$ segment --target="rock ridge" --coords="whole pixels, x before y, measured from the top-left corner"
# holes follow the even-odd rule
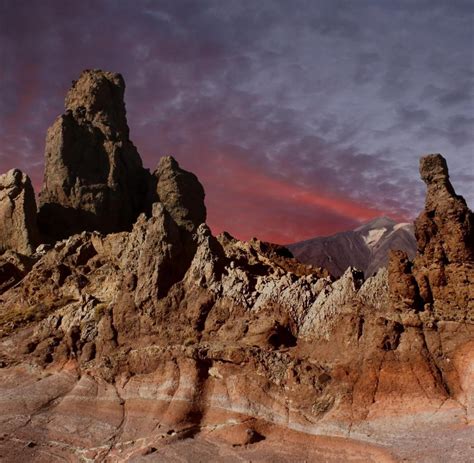
[[[305,447],[316,445],[309,436],[314,434],[356,438],[365,443],[365,451],[352,449],[343,454],[340,445],[323,451],[321,460],[385,461],[366,447],[371,442],[409,461],[429,461],[434,452],[444,459],[455,451],[466,461],[471,449],[470,428],[474,415],[473,386],[474,344],[472,264],[472,213],[450,185],[445,161],[438,155],[421,159],[421,174],[428,185],[426,206],[416,222],[418,251],[413,263],[404,252],[393,252],[389,266],[370,278],[351,268],[336,280],[327,271],[297,262],[286,248],[258,240],[240,241],[225,233],[215,237],[205,222],[204,192],[197,178],[179,167],[177,161],[165,156],[137,198],[137,209],[105,213],[117,229],[100,229],[101,212],[109,200],[135,194],[117,159],[133,158],[131,175],[145,171],[129,138],[123,102],[123,79],[117,74],[86,70],[66,96],[67,111],[50,131],[47,151],[51,157],[39,215],[49,203],[68,210],[77,218],[85,214],[87,227],[79,232],[53,239],[51,246],[41,246],[26,259],[10,250],[0,260],[0,454],[8,459],[39,459],[131,460],[170,454],[209,456],[216,447],[224,453],[253,460],[265,448],[261,461],[295,456],[269,449],[292,430],[304,431]],[[102,153],[104,163],[83,174],[77,160]]]

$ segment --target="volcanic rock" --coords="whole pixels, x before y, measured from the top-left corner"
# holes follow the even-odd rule
[[[474,217],[472,212],[468,207],[463,197],[456,194],[450,182],[446,160],[439,154],[431,154],[420,159],[420,171],[421,177],[427,186],[425,209],[415,221],[415,232],[417,239],[418,251],[417,264],[422,265],[424,261],[428,263],[441,263],[446,264],[474,262]]]
[[[17,169],[14,169],[0,176],[0,252],[7,250],[15,251],[22,254],[29,255],[33,253],[40,241],[37,225],[37,212],[34,191],[30,180],[28,176]]]
[[[129,136],[124,100],[125,85],[121,75],[97,70],[87,70],[74,82],[65,99],[66,112],[56,120],[47,133],[45,153],[45,170],[43,188],[40,194],[39,224],[42,232],[53,241],[87,230],[107,233],[124,230],[129,230],[141,212],[150,208],[146,201],[152,176],[144,169],[139,155]]]
[[[472,449],[474,337],[473,310],[467,297],[472,289],[469,235],[470,213],[448,187],[446,177],[436,161],[421,171],[429,181],[427,208],[417,226],[421,247],[413,265],[403,252],[393,252],[389,267],[364,280],[362,273],[350,268],[336,281],[325,271],[297,262],[286,248],[257,240],[240,241],[225,233],[215,237],[205,222],[204,194],[198,181],[169,157],[161,161],[152,190],[134,190],[132,184],[142,165],[132,162],[130,181],[118,160],[133,151],[120,98],[121,79],[115,75],[90,71],[85,73],[66,98],[70,111],[59,120],[57,158],[47,169],[44,199],[50,194],[64,202],[42,203],[57,205],[59,218],[69,209],[91,229],[40,249],[23,269],[14,254],[0,262],[0,377],[0,456],[8,461],[88,460],[93,461],[189,460],[196,456],[204,461],[287,461],[319,459],[326,461],[395,461],[389,453],[407,461],[468,461]],[[80,170],[73,142],[62,134],[71,129],[76,141],[98,140],[106,161],[96,169]],[[101,198],[134,198],[155,204],[142,214],[139,206],[124,217],[118,209],[107,210]],[[104,217],[122,231],[105,235],[93,231]],[[455,220],[456,235],[462,243],[450,243],[449,220]],[[340,436],[318,444],[311,435]],[[110,168],[118,177],[117,184],[102,175]],[[22,272],[13,275],[10,264]]]
[[[427,307],[451,317],[459,319],[467,316],[471,318],[474,305],[474,215],[467,205],[463,197],[456,194],[450,182],[446,160],[439,154],[431,154],[420,159],[420,174],[427,186],[425,208],[415,221],[415,230],[418,246],[418,252],[414,261],[413,273],[417,280],[421,295]]]
[[[204,202],[205,194],[202,185],[194,174],[182,169],[174,158],[170,156],[165,156],[160,159],[159,165],[154,173],[157,183],[156,190],[158,199],[163,205],[179,227],[181,227],[189,232],[195,232],[198,226],[206,221],[206,208]]]
[[[0,294],[16,284],[30,271],[35,261],[35,259],[28,256],[11,251],[5,251],[0,257]]]

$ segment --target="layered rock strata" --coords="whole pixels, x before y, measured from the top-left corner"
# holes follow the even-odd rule
[[[206,445],[251,445],[260,450],[265,445],[243,436],[261,435],[262,442],[273,442],[274,430],[267,423],[309,433],[351,437],[385,446],[389,451],[410,461],[436,461],[427,447],[412,444],[414,435],[422,440],[437,435],[437,453],[443,458],[454,451],[451,446],[455,438],[459,456],[469,455],[469,425],[473,418],[472,372],[474,329],[470,321],[453,320],[425,306],[410,262],[403,253],[394,253],[389,268],[364,281],[360,272],[351,269],[335,282],[326,272],[297,263],[283,248],[258,241],[241,242],[226,234],[214,237],[204,223],[196,229],[193,258],[187,263],[180,258],[189,243],[182,239],[178,226],[162,204],[157,203],[151,217],[140,216],[132,231],[104,236],[97,233],[83,233],[58,243],[43,255],[21,282],[1,295],[3,339],[0,343],[3,382],[1,426],[9,444],[33,442],[44,455],[56,454],[97,459],[125,459],[151,452],[161,456],[180,441],[192,438],[197,450]],[[212,430],[232,421],[223,443]],[[457,425],[457,431],[446,431],[445,422]],[[369,461],[370,447],[365,447],[362,458]],[[26,373],[27,365],[35,365],[35,373]],[[23,378],[23,388],[18,392],[17,379]]]

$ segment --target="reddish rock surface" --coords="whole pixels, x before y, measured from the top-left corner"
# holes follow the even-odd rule
[[[440,154],[423,157],[420,162],[420,174],[427,186],[425,209],[415,221],[415,231],[419,250],[414,261],[414,273],[420,289],[420,294],[427,308],[442,316],[457,320],[469,319],[473,323],[474,307],[474,216],[468,207],[463,197],[456,195],[450,182],[446,161]]]
[[[442,177],[445,187],[428,185],[428,196],[441,194],[447,207],[431,199],[417,224],[420,248],[413,264],[403,253],[393,253],[390,266],[365,281],[361,273],[350,268],[337,281],[325,271],[298,263],[285,248],[256,240],[242,242],[225,233],[215,238],[205,223],[204,201],[197,180],[168,158],[160,163],[156,202],[148,215],[140,214],[131,230],[106,235],[85,230],[35,254],[13,285],[5,286],[0,296],[0,456],[5,461],[226,461],[362,461],[463,462],[472,459],[474,400],[474,331],[470,273],[469,241],[459,239],[470,234],[470,212],[447,186],[438,162],[422,161],[422,175],[431,182]],[[101,125],[102,117],[92,103],[86,107],[87,119]],[[449,244],[449,219],[459,242]],[[443,259],[428,250],[443,247]],[[442,268],[447,281],[432,276]],[[453,303],[452,291],[461,294]],[[433,214],[429,204],[438,204]]]

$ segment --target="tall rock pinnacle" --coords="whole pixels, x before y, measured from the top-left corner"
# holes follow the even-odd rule
[[[433,154],[420,158],[420,174],[427,187],[425,207],[415,222],[415,233],[419,248],[418,262],[428,259],[446,264],[450,263],[472,261],[474,260],[474,217],[463,197],[456,194],[450,182],[446,160],[439,154]]]
[[[392,294],[396,294],[400,281],[404,281],[402,298],[418,310],[433,310],[436,317],[458,320],[472,318],[474,299],[472,292],[474,281],[474,216],[463,198],[456,194],[450,182],[446,160],[439,154],[431,154],[420,159],[420,174],[427,187],[425,207],[415,222],[415,229],[418,251],[413,263],[413,268],[405,263],[404,256],[392,252],[391,261],[391,271],[389,277]],[[399,298],[400,294],[394,298]]]
[[[6,250],[12,250],[25,255],[32,254],[39,243],[39,236],[36,223],[37,213],[34,191],[30,180],[27,175],[16,169],[12,169],[4,175],[0,175],[0,253]]]
[[[66,112],[55,121],[48,131],[46,141],[44,182],[39,201],[39,223],[41,231],[52,240],[60,239],[85,230],[95,230],[106,233],[130,229],[137,217],[144,209],[151,176],[143,167],[139,154],[130,140],[124,100],[125,85],[122,75],[98,70],[85,70],[67,94],[65,101]]]

